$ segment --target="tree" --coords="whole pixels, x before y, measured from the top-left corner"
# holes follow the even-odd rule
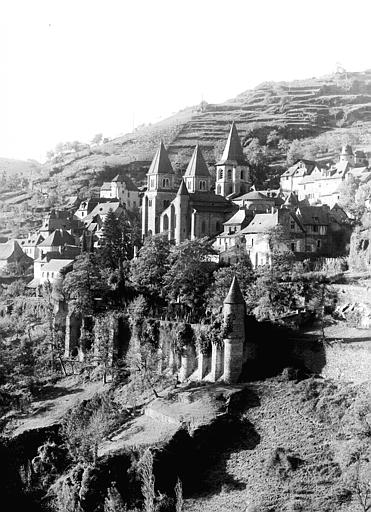
[[[160,234],[146,238],[143,246],[140,250],[137,258],[131,261],[130,278],[133,285],[138,292],[144,294],[150,301],[153,304],[163,297],[164,285],[164,277],[169,268],[169,262],[170,244],[166,235]]]
[[[132,229],[126,215],[123,214],[118,218],[111,208],[107,215],[102,228],[103,235],[101,241],[100,258],[105,266],[113,270],[117,269],[121,272],[123,271],[124,263],[133,257]]]
[[[206,292],[213,281],[213,273],[217,265],[213,262],[211,256],[216,253],[212,247],[212,242],[207,237],[199,239],[191,240],[187,240],[176,246],[172,247],[168,259],[169,268],[164,277],[164,290],[169,301],[174,302],[179,302],[188,306],[196,316],[203,314],[206,300]]]
[[[105,294],[107,290],[106,284],[103,281],[95,255],[87,253],[84,253],[76,258],[73,266],[73,270],[67,274],[64,280],[62,288],[64,294],[69,302],[69,306],[73,312],[86,316],[91,315],[96,311],[96,298],[102,298]]]
[[[304,150],[302,142],[297,139],[296,139],[291,142],[290,146],[287,151],[286,162],[287,160],[287,165],[291,166],[292,165],[299,159],[304,157],[304,154],[305,150]]]
[[[99,144],[101,143],[103,139],[103,134],[101,133],[96,134],[93,138],[92,137],[91,144]]]
[[[348,175],[341,185],[339,189],[340,194],[339,203],[340,206],[353,217],[355,217],[358,221],[363,212],[360,210],[360,206],[365,206],[356,203],[356,196],[359,186],[359,182],[352,175]]]
[[[266,176],[268,164],[266,146],[260,145],[258,138],[253,138],[249,144],[249,145],[244,148],[244,152],[248,162],[250,170],[250,179],[253,184],[258,187],[261,187],[266,179]]]

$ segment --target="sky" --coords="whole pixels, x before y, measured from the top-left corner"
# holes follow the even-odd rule
[[[155,122],[185,107],[198,104],[203,99],[211,103],[224,101],[267,80],[290,80],[324,75],[335,71],[338,62],[349,71],[360,71],[371,68],[370,16],[371,4],[370,0],[312,0],[308,2],[295,0],[0,0],[0,157],[45,160],[46,151],[55,147],[58,142],[76,140],[88,143],[97,132],[110,138],[130,131],[141,123]]]

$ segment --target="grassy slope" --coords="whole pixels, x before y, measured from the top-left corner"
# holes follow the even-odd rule
[[[351,453],[364,442],[361,435],[354,434],[356,428],[356,408],[362,401],[367,400],[367,389],[346,384],[327,384],[319,396],[312,392],[310,379],[299,384],[272,379],[252,384],[251,389],[259,396],[260,404],[246,411],[245,416],[260,437],[260,443],[252,450],[240,443],[234,443],[217,460],[213,470],[206,476],[207,494],[186,500],[185,512],[248,512],[308,511],[355,512],[361,509],[354,498],[345,499],[348,475],[355,469],[349,462]],[[286,454],[294,455],[303,461],[296,470],[288,467],[286,462],[275,462],[273,455],[276,448],[283,448]],[[226,469],[229,481],[224,481]],[[318,387],[324,385],[319,381]]]

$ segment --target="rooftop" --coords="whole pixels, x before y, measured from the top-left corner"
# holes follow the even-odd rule
[[[155,155],[149,169],[148,174],[174,174],[174,172],[166,150],[162,141],[161,140],[160,146]]]
[[[210,174],[208,168],[201,151],[201,150],[198,144],[195,148],[185,173],[184,176],[185,177],[201,176],[210,177]]]

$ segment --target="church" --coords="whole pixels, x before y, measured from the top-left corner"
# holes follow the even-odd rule
[[[206,236],[213,237],[219,234],[223,229],[223,223],[233,215],[237,208],[232,199],[248,191],[250,186],[248,165],[244,157],[241,142],[234,122],[231,127],[224,151],[221,159],[216,165],[216,175],[215,192],[213,188],[213,180],[199,146],[196,146],[185,173],[179,185],[166,150],[162,142],[157,151],[147,174],[147,187],[142,204],[142,232],[143,238],[158,233],[167,233],[170,240],[178,244],[187,239],[192,239]]]

